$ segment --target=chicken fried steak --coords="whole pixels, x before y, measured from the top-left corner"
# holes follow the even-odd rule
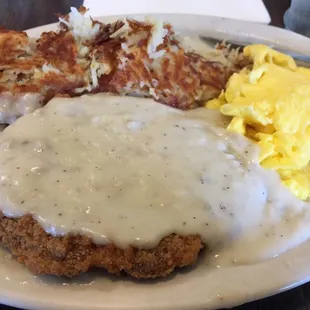
[[[175,234],[166,237],[153,249],[147,250],[139,249],[129,246],[124,249],[119,248],[112,244],[101,246],[95,244],[87,237],[82,235],[59,237],[54,237],[46,233],[38,223],[29,215],[24,216],[18,219],[7,218],[1,214],[0,221],[0,239],[3,245],[9,249],[18,259],[19,262],[24,264],[30,270],[36,274],[49,275],[62,275],[70,277],[86,272],[92,267],[101,267],[106,269],[111,274],[119,275],[124,272],[136,278],[144,279],[149,278],[163,277],[169,275],[176,267],[182,267],[194,264],[200,251],[203,246],[199,236],[187,236],[183,237]]]
[[[69,15],[60,17],[59,31],[43,33],[38,39],[29,38],[25,32],[0,30],[0,124],[12,124],[18,118],[44,106],[52,97],[75,97],[83,94],[104,92],[142,97],[152,98],[161,103],[183,110],[191,109],[219,95],[232,73],[240,69],[235,63],[231,62],[229,66],[185,50],[175,36],[171,25],[158,22],[140,22],[130,19],[120,20],[112,24],[105,24],[92,20],[86,13],[85,7],[78,11],[74,9]],[[176,268],[194,264],[203,245],[199,234],[180,235],[176,233],[165,235],[155,248],[145,249],[133,246],[119,247],[111,243],[104,245],[95,244],[88,236],[81,234],[67,234],[63,236],[54,236],[45,231],[37,221],[29,214],[14,218],[8,217],[1,213],[0,222],[0,240],[12,253],[34,273],[73,276],[85,272],[92,267],[104,267],[111,273],[119,275],[122,271],[136,278],[152,278],[166,276]]]

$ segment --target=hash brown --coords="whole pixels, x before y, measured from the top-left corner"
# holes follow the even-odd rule
[[[142,22],[129,19],[117,21],[111,24],[104,24],[84,16],[86,10],[82,7],[79,11],[73,11],[68,15],[60,18],[59,31],[43,32],[38,39],[29,38],[25,32],[11,31],[3,29],[0,32],[0,46],[2,53],[0,60],[0,92],[23,93],[41,93],[45,98],[45,103],[57,94],[67,94],[74,96],[84,93],[108,91],[124,95],[134,94],[140,96],[150,97],[162,103],[179,108],[184,109],[195,107],[200,102],[217,97],[225,85],[228,79],[237,67],[224,65],[185,50],[175,36],[171,25],[162,23]]]

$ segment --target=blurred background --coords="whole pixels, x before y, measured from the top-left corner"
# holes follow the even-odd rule
[[[65,14],[69,12],[71,6],[79,7],[83,4],[83,0],[0,0],[0,26],[3,26],[9,29],[19,30],[23,30],[46,24],[55,22],[58,20],[56,14],[58,13]]]
[[[66,14],[72,6],[78,7],[83,4],[83,0],[8,0],[0,0],[0,26],[3,26],[9,29],[22,30],[58,21],[57,20],[56,13]],[[283,16],[285,12],[290,6],[291,0],[263,0],[264,3],[271,17],[271,24],[276,26],[283,27]],[[252,2],[252,0],[248,0],[248,3]],[[105,2],[101,0],[94,0],[97,1]],[[310,0],[303,0],[308,1],[310,5]],[[242,8],[240,8],[240,12],[242,12]]]

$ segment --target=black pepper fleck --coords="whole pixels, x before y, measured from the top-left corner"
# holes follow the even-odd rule
[[[224,175],[225,179],[227,176],[225,173]]]
[[[66,168],[65,170],[64,168],[63,172],[67,172]]]
[[[62,216],[62,213],[57,214],[60,216]]]
[[[196,219],[196,217],[193,217],[193,219]]]
[[[222,210],[226,210],[226,206],[225,206],[222,204],[220,204],[220,209]]]
[[[183,222],[183,226],[187,225],[186,224],[186,222]]]
[[[20,167],[16,167],[16,169],[20,169]]]
[[[101,222],[102,221],[98,221],[99,225]]]
[[[210,224],[206,223],[204,224],[207,226]]]
[[[109,198],[110,198],[110,196],[106,196]]]
[[[22,204],[26,201],[22,200],[21,203]]]
[[[201,184],[204,184],[204,179],[202,177],[200,180]]]
[[[61,181],[57,180],[58,183]]]
[[[165,133],[162,135],[167,136],[167,134]]]

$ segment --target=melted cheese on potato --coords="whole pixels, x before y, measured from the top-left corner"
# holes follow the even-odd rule
[[[304,200],[310,197],[310,178],[307,172],[310,156],[310,69],[298,67],[292,58],[263,45],[251,45],[244,48],[244,54],[253,61],[252,69],[245,68],[239,73],[234,74],[228,82],[226,89],[218,98],[207,103],[207,108],[219,109],[222,114],[233,117],[227,129],[244,135],[257,142],[261,149],[260,162],[263,167],[276,170],[280,175],[284,184],[298,197]]]

